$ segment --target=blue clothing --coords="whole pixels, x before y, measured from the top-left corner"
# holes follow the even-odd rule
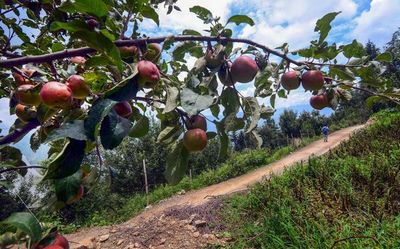
[[[322,133],[325,135],[328,135],[329,131],[329,128],[326,126],[325,125],[322,129]]]

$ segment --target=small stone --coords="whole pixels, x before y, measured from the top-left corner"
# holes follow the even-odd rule
[[[99,239],[100,242],[104,242],[108,240],[110,236],[109,234],[107,234],[100,236]]]
[[[109,232],[113,233],[116,233],[118,230],[114,228],[115,229],[113,229]]]
[[[166,239],[164,238],[162,238],[158,245],[163,245],[166,241]]]
[[[195,227],[191,225],[186,225],[186,228],[192,232],[195,232],[196,231],[196,227]]]
[[[197,215],[196,214],[192,214],[189,218],[190,223],[192,223],[195,218]]]
[[[140,244],[136,242],[135,244],[134,242],[134,248],[140,248]]]
[[[135,236],[139,236],[141,234],[137,231],[132,234]]]
[[[123,249],[130,249],[134,248],[134,245],[130,244],[128,245]]]
[[[186,191],[182,189],[183,190],[181,190],[176,194],[180,195],[184,195],[186,192]]]
[[[193,235],[193,237],[198,238],[200,235],[200,233],[198,232],[194,232]]]
[[[121,241],[120,239],[117,243],[117,246],[119,246],[125,241],[121,239]]]
[[[89,249],[89,247],[85,245],[81,245],[75,248],[76,249]]]
[[[201,227],[206,225],[208,223],[206,221],[202,220],[196,220],[195,222],[194,220],[194,225],[197,227]]]

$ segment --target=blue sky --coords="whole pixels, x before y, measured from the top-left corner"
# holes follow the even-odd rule
[[[314,31],[316,20],[328,12],[337,11],[342,11],[333,24],[333,29],[330,34],[328,41],[340,44],[350,43],[354,38],[365,44],[370,39],[379,46],[383,47],[400,25],[400,0],[278,0],[180,0],[177,4],[183,12],[174,11],[171,15],[166,15],[166,10],[161,5],[159,10],[160,20],[160,28],[152,21],[147,19],[140,25],[140,30],[146,32],[148,36],[161,36],[171,34],[179,34],[185,29],[193,29],[201,31],[207,28],[194,14],[189,12],[189,8],[195,5],[199,5],[207,8],[216,16],[225,21],[231,16],[237,14],[246,14],[253,18],[256,24],[252,27],[247,25],[236,26],[232,25],[235,31],[234,37],[249,38],[271,47],[276,47],[288,41],[291,50],[307,46],[309,41],[318,36]],[[289,99],[278,99],[276,108],[296,108],[296,110],[308,109],[308,100],[311,95],[300,89],[290,93]],[[8,111],[8,105],[6,100],[0,100],[0,118],[3,122],[0,127],[7,130],[10,125],[16,117],[10,117]],[[35,156],[29,149],[28,137],[17,144],[31,160],[36,161]],[[252,83],[238,85],[238,89],[246,96],[252,96],[255,89]],[[188,58],[189,66],[193,65],[195,58]],[[269,103],[269,99],[264,99],[265,104]]]

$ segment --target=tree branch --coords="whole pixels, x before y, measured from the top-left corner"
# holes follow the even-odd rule
[[[297,61],[288,57],[287,55],[283,53],[270,48],[266,46],[248,39],[222,37],[216,36],[200,36],[181,35],[177,36],[166,36],[151,38],[144,38],[128,40],[118,40],[114,42],[117,47],[137,45],[143,45],[147,43],[161,43],[168,39],[175,42],[188,41],[220,42],[223,43],[232,42],[248,44],[263,50],[264,51],[279,57],[289,62],[298,66],[306,65],[307,66],[315,64],[316,65],[326,65],[322,63],[314,63],[303,61]],[[14,58],[0,61],[0,67],[7,67],[18,66],[30,63],[47,63],[54,60],[62,59],[77,56],[83,56],[90,53],[96,52],[95,48],[83,47],[81,48],[73,49],[69,49],[62,51],[43,55],[31,56],[26,56],[18,58]],[[328,65],[346,67],[349,65],[337,64],[330,64]],[[358,65],[351,65],[353,67]],[[363,65],[359,65],[360,68]]]
[[[22,136],[23,136],[40,125],[40,123],[36,120],[32,121],[31,121],[24,125],[22,128],[14,130],[13,132],[5,136],[0,138],[0,145],[3,145],[11,143],[16,141]]]
[[[1,174],[12,171],[16,171],[24,169],[38,168],[39,169],[44,169],[47,167],[39,166],[18,166],[18,167],[3,169],[4,170],[0,170],[0,174]]]

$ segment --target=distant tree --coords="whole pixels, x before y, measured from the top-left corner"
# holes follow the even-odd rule
[[[263,144],[262,147],[264,147],[274,149],[278,147],[285,146],[287,142],[286,138],[283,135],[279,128],[274,119],[270,118],[265,120],[262,126],[258,129],[258,133],[259,133],[263,140]]]
[[[279,125],[281,130],[284,135],[290,138],[296,138],[300,137],[300,132],[299,125],[297,121],[297,113],[291,110],[285,110],[281,115],[279,121]]]
[[[384,76],[390,78],[388,79],[392,80],[394,86],[399,88],[400,86],[400,28],[395,32],[393,33],[391,41],[388,42],[386,48],[386,52],[390,52],[392,56],[392,61],[388,63],[387,64],[387,69],[384,75]]]
[[[370,40],[366,43],[365,48],[367,54],[370,58],[370,60],[374,60],[378,55],[380,53],[380,49],[371,41]]]

